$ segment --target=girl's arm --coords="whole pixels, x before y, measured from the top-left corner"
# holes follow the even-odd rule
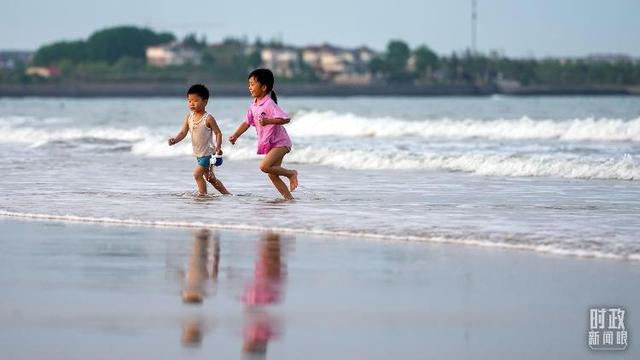
[[[290,122],[290,116],[284,111],[274,102],[270,102],[266,111],[266,115],[264,119],[259,119],[260,126],[271,125],[282,125],[286,124]]]
[[[188,133],[189,129],[188,120],[188,116],[186,116],[182,127],[178,133],[175,137],[168,140],[168,144],[171,145],[169,146],[174,145],[184,139]]]
[[[216,141],[215,154],[218,155],[222,155],[221,142],[222,144],[222,134],[216,121],[214,117],[210,115],[207,120],[207,123],[209,127],[215,135]]]
[[[259,122],[261,126],[270,125],[282,125],[286,124],[290,122],[290,118],[274,118],[272,119],[260,119]]]
[[[229,142],[230,140],[231,144],[235,144],[235,143],[240,136],[251,126],[245,122],[242,122],[235,132],[229,137]]]

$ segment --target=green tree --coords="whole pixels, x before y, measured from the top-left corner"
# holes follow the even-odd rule
[[[206,39],[204,36],[199,41],[196,34],[192,33],[189,34],[184,37],[183,42],[183,43],[194,48],[195,49],[201,49],[199,50],[206,48],[207,44]]]
[[[175,41],[175,36],[168,33],[162,33],[158,34],[148,29],[143,29],[131,26],[122,26],[103,30],[96,32],[90,36],[87,42],[87,51],[88,59],[92,61],[103,61],[112,64],[122,57],[128,57],[140,59],[145,59],[146,48],[149,46]]]
[[[394,82],[404,82],[410,80],[412,76],[406,71],[407,62],[410,56],[410,48],[405,42],[398,40],[393,40],[388,43],[385,61],[385,65],[387,73],[387,80]]]
[[[251,68],[256,68],[260,67],[262,63],[261,50],[256,48],[248,55],[247,60],[248,66]]]
[[[216,61],[216,60],[214,56],[211,51],[207,51],[206,48],[202,53],[202,64],[206,66],[211,66],[215,65]]]
[[[406,68],[407,62],[410,56],[410,50],[408,46],[405,42],[398,40],[394,40],[389,42],[387,49],[386,59],[388,67],[391,72],[403,72]]]
[[[36,52],[33,59],[33,64],[39,66],[46,66],[53,65],[65,60],[75,63],[85,61],[87,57],[86,48],[86,43],[83,41],[62,41],[40,47]]]
[[[419,47],[414,51],[414,55],[416,60],[415,64],[417,72],[419,76],[424,76],[426,73],[429,66],[433,71],[437,66],[439,60],[437,54],[428,47],[424,45]]]
[[[264,44],[261,38],[261,37],[258,36],[255,41],[254,43],[254,47],[260,49],[262,49],[264,46]]]
[[[384,59],[379,56],[377,56],[372,59],[371,60],[368,65],[369,66],[369,70],[374,74],[385,74],[387,71],[386,63]]]

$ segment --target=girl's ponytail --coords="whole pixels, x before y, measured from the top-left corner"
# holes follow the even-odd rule
[[[271,98],[277,105],[277,96],[274,90],[271,90]]]

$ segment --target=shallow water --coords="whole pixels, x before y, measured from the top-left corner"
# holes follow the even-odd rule
[[[189,138],[177,147],[166,146],[166,139],[176,133],[185,114],[186,104],[180,99],[0,99],[1,160],[0,215],[66,220],[154,225],[241,228],[278,228],[283,231],[334,234],[353,234],[397,240],[434,241],[523,249],[561,254],[640,260],[640,220],[640,98],[628,97],[492,98],[282,98],[281,105],[294,116],[287,128],[294,142],[294,151],[285,158],[285,165],[300,170],[300,184],[294,203],[280,201],[273,187],[258,169],[254,131],[250,129],[235,147],[225,142],[225,162],[217,174],[234,196],[195,197]],[[226,137],[242,119],[249,99],[213,99],[208,110],[214,114]]]

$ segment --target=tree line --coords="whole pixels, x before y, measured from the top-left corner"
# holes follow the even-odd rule
[[[198,65],[191,64],[181,66],[153,67],[146,64],[146,47],[177,41],[173,34],[165,32],[158,33],[149,29],[132,26],[122,26],[96,31],[85,40],[62,41],[42,46],[35,52],[31,66],[58,66],[61,70],[60,77],[51,81],[107,81],[122,82],[151,81],[188,81],[202,79],[231,82],[244,81],[248,70],[259,66],[261,62],[260,48],[284,46],[276,41],[264,42],[258,38],[252,45],[245,39],[229,38],[214,46],[209,46],[205,38],[190,34],[180,41],[202,53],[202,62]],[[506,80],[522,85],[573,86],[596,85],[640,85],[640,62],[629,59],[594,60],[587,58],[561,59],[513,59],[495,54],[485,54],[465,52],[441,56],[425,45],[412,49],[403,40],[391,40],[387,47],[367,64],[367,69],[377,80],[390,83],[491,85]],[[22,64],[13,71],[0,71],[0,82],[30,82],[45,81],[23,74],[26,64]],[[319,81],[315,73],[300,59],[293,77],[281,81]]]

